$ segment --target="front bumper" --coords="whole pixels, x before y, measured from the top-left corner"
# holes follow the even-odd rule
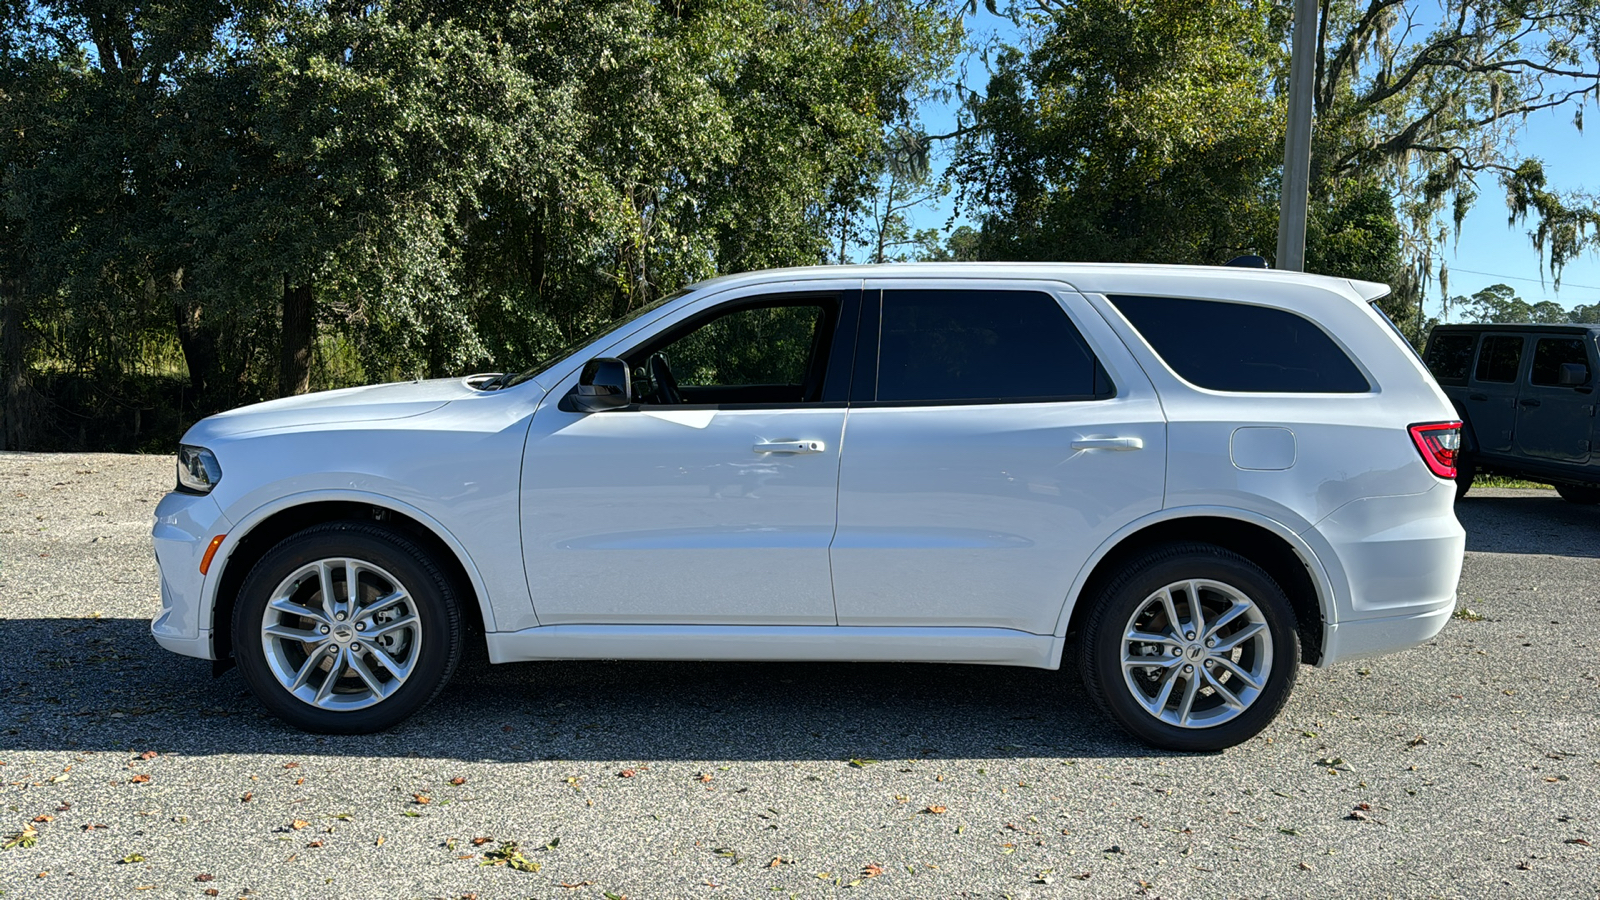
[[[172,492],[160,501],[155,512],[152,537],[160,580],[162,608],[151,624],[152,637],[163,647],[178,654],[206,659],[215,659],[211,643],[211,608],[205,601],[205,577],[199,567],[206,549],[213,537],[231,530],[232,525],[212,496]]]

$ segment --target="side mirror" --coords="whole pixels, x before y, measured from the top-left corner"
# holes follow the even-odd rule
[[[1563,363],[1560,367],[1558,382],[1560,386],[1581,386],[1589,381],[1589,375],[1587,366],[1581,363]]]
[[[631,403],[631,378],[627,364],[619,358],[595,358],[586,363],[571,397],[573,407],[580,412],[589,413],[624,407]]]

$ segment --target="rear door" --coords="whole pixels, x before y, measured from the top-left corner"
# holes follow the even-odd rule
[[[1518,377],[1523,365],[1525,337],[1519,333],[1485,333],[1480,342],[1477,360],[1467,384],[1466,407],[1481,452],[1511,453],[1518,408]]]
[[[1515,442],[1520,453],[1533,460],[1583,464],[1591,458],[1590,431],[1594,407],[1593,376],[1596,368],[1593,343],[1586,335],[1562,334],[1535,337],[1527,381],[1519,394]],[[1563,365],[1582,366],[1584,374],[1583,384],[1563,385],[1560,378]]]
[[[1165,464],[1165,426],[1153,388],[1117,338],[1077,292],[1059,283],[881,281],[868,281],[840,473],[839,521],[831,552],[839,624],[865,626],[984,626],[1052,634],[1073,578],[1101,542],[1124,523],[1162,507]]]

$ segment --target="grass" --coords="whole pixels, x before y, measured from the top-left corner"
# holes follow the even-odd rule
[[[1551,486],[1547,484],[1503,476],[1481,475],[1475,478],[1472,485],[1473,489],[1484,488],[1514,488],[1548,490],[1554,490]]]

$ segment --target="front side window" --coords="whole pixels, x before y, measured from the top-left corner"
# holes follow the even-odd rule
[[[1517,375],[1524,341],[1520,336],[1500,335],[1492,335],[1484,338],[1481,348],[1474,376],[1476,381],[1495,383],[1515,383]]]
[[[1426,365],[1440,384],[1464,384],[1470,371],[1476,335],[1471,333],[1436,333],[1428,349]]]
[[[1539,338],[1536,343],[1530,377],[1533,385],[1559,386],[1562,364],[1579,364],[1587,370],[1588,360],[1583,341],[1576,338]]]
[[[1189,383],[1212,390],[1237,392],[1364,393],[1371,390],[1369,382],[1348,355],[1322,329],[1306,317],[1281,309],[1222,301],[1140,296],[1111,296],[1110,300],[1172,370]]]
[[[787,404],[818,400],[832,319],[838,312],[837,300],[829,295],[736,303],[691,321],[629,354],[636,402],[659,405],[710,404]]]
[[[1111,383],[1058,301],[1047,293],[1028,291],[944,290],[887,290],[882,296],[879,362],[874,399],[881,402],[985,403],[1099,398],[1111,395]]]

